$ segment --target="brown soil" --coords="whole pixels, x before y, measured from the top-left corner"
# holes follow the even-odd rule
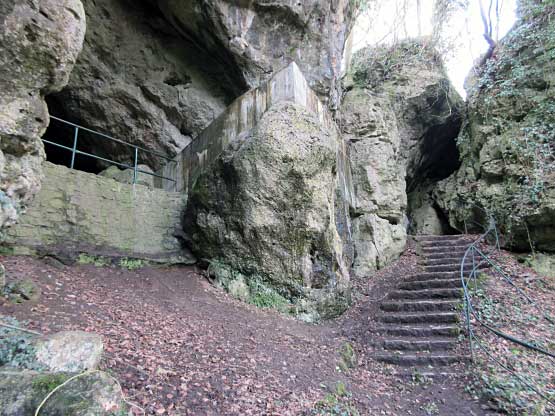
[[[197,269],[190,267],[155,268],[147,267],[134,271],[111,267],[97,267],[90,265],[65,266],[30,257],[1,257],[0,261],[6,266],[9,279],[30,278],[40,286],[43,295],[38,302],[15,305],[0,301],[0,314],[14,316],[43,333],[77,329],[99,333],[103,336],[106,354],[103,366],[120,380],[129,399],[144,407],[148,414],[193,415],[291,415],[344,414],[313,410],[316,402],[335,390],[338,382],[344,383],[349,393],[342,400],[357,408],[361,415],[476,415],[494,414],[464,392],[467,381],[464,375],[431,382],[413,381],[399,373],[395,367],[381,364],[372,359],[371,335],[368,330],[374,321],[379,301],[391,288],[394,281],[404,277],[416,263],[414,253],[410,250],[398,262],[367,280],[355,282],[355,306],[340,319],[319,325],[309,325],[269,310],[261,310],[233,299],[208,283]],[[339,351],[346,342],[351,342],[358,354],[358,367],[345,373],[338,370]]]

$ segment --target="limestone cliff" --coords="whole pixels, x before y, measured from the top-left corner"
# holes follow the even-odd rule
[[[82,5],[79,0],[35,0],[33,1],[10,1],[0,3],[0,230],[16,221],[20,212],[39,189],[42,176],[41,164],[44,159],[44,151],[40,139],[49,122],[49,116],[44,96],[60,89],[66,84],[76,58],[82,46],[85,29],[85,16]]]
[[[555,14],[555,6],[538,1],[526,0],[520,2],[518,22],[497,47],[494,53],[469,81],[468,116],[458,140],[462,165],[456,173],[441,183],[436,192],[437,200],[448,214],[451,225],[464,231],[464,220],[484,221],[483,215],[472,204],[486,208],[495,216],[504,236],[506,245],[518,249],[530,249],[531,245],[543,250],[555,251],[555,71],[555,34],[552,21]]]
[[[340,123],[345,139],[349,141],[355,194],[353,233],[355,256],[353,271],[363,277],[377,268],[383,267],[399,255],[405,246],[407,228],[414,233],[441,233],[441,221],[427,194],[429,190],[426,185],[448,176],[458,165],[455,139],[460,126],[462,101],[450,83],[437,53],[422,41],[408,41],[391,48],[366,48],[355,55],[352,69],[345,82],[346,92],[340,112]],[[407,206],[407,193],[414,204]]]
[[[89,24],[84,47],[66,88],[60,93],[49,97],[50,108],[59,116],[109,134],[121,139],[172,156],[179,152],[225,109],[232,100],[249,89],[257,86],[292,61],[297,62],[313,86],[321,93],[321,98],[337,101],[337,84],[345,40],[353,20],[352,2],[345,0],[334,2],[315,0],[304,2],[285,0],[271,2],[263,0],[250,1],[206,0],[185,1],[163,0],[83,0]],[[84,135],[79,145],[92,153],[128,163],[133,161],[133,152],[117,143],[100,142]],[[157,169],[164,161],[141,152],[139,161]],[[52,135],[70,142],[71,134],[52,127]],[[97,172],[106,166],[93,161],[89,170]],[[57,151],[47,147],[47,153]]]

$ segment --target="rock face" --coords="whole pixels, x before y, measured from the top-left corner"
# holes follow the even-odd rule
[[[51,416],[63,415],[88,416],[105,416],[117,414],[125,414],[126,408],[120,387],[111,376],[103,372],[95,372],[75,379],[62,387],[53,394],[40,410],[40,415]],[[0,406],[3,416],[17,416],[32,415],[43,400],[52,390],[70,378],[73,374],[29,371],[24,372],[0,371]]]
[[[552,70],[555,60],[555,34],[547,16],[553,13],[555,6],[536,1],[520,1],[519,19],[516,25],[499,44],[493,56],[480,68],[477,76],[469,82],[468,116],[458,141],[462,165],[456,173],[441,183],[436,192],[436,199],[448,214],[452,226],[463,231],[465,219],[484,223],[484,215],[471,204],[485,208],[494,216],[505,238],[504,245],[521,250],[529,250],[531,245],[541,250],[555,251],[555,100],[555,75]]]
[[[199,0],[187,1],[165,0],[149,0],[157,3],[168,19],[183,35],[209,51],[230,70],[226,75],[228,83],[241,86],[245,89],[256,87],[264,80],[291,61],[296,61],[313,89],[319,93],[321,100],[330,97],[333,106],[338,103],[336,83],[340,74],[343,52],[347,36],[354,21],[356,2],[348,0],[329,1],[315,0],[300,1],[294,0],[261,0],[247,1],[225,0]]]
[[[19,213],[39,189],[42,177],[41,164],[44,159],[44,152],[40,138],[47,127],[49,118],[44,96],[60,89],[66,84],[76,58],[82,46],[85,27],[85,16],[80,0],[44,0],[42,1],[15,1],[3,2],[0,6],[0,230],[16,221]]]
[[[88,26],[84,46],[66,87],[61,93],[49,97],[49,106],[56,115],[108,134],[117,138],[164,154],[173,155],[180,150],[224,109],[232,94],[221,88],[218,79],[223,69],[211,60],[209,56],[182,39],[180,35],[165,22],[159,10],[144,1],[116,0],[83,0]],[[104,156],[132,165],[134,154],[132,148],[83,134],[79,147],[96,155]],[[59,140],[73,140],[72,132],[61,130],[59,124],[53,123],[51,134]],[[164,162],[158,157],[139,152],[139,160],[154,168]]]
[[[430,228],[429,221],[422,219],[421,211],[435,211],[424,196],[411,195],[407,202],[407,195],[422,190],[421,184],[444,178],[458,166],[455,140],[460,125],[462,101],[450,83],[437,54],[423,43],[410,41],[390,49],[376,48],[363,49],[355,55],[352,69],[345,82],[346,92],[341,108],[340,123],[345,139],[349,141],[355,197],[353,224],[355,249],[354,272],[362,277],[389,263],[401,253],[405,245],[407,228],[416,233],[435,231],[437,224]],[[414,206],[407,206],[408,201],[415,202]]]
[[[282,102],[269,109],[249,135],[234,142],[214,164],[212,170],[199,177],[191,192],[184,225],[192,241],[192,246],[198,255],[208,261],[213,275],[222,285],[254,303],[269,306],[288,304],[301,318],[312,321],[337,315],[347,308],[349,301],[349,273],[343,257],[343,245],[335,224],[336,191],[338,186],[337,155],[340,139],[334,130],[325,129],[316,117],[301,106],[293,103]]]

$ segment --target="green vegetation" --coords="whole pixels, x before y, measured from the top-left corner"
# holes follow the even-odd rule
[[[102,256],[97,256],[89,255],[85,253],[81,253],[77,259],[77,263],[83,265],[88,265],[92,264],[96,267],[104,267],[109,265],[110,261],[106,258]]]
[[[323,400],[322,400],[317,403],[312,411],[311,415],[326,416],[359,416],[360,414],[351,402],[352,394],[348,390],[345,384],[341,381],[336,384],[333,392],[327,393]]]
[[[35,361],[35,349],[33,341],[34,335],[6,327],[0,326],[0,366],[6,365],[11,367],[15,367],[36,370],[40,370]],[[14,318],[5,316],[0,316],[0,321],[6,324],[16,327],[23,327],[23,324]]]
[[[134,259],[125,257],[125,258],[120,259],[119,264],[119,266],[128,270],[135,270],[139,269],[148,265],[148,262],[140,259]]]
[[[224,264],[214,259],[210,264],[208,272],[215,275],[216,283],[233,296],[246,302],[261,308],[268,308],[275,309],[284,313],[290,312],[290,302],[282,295],[265,283],[261,277],[257,276],[251,276],[247,277]]]

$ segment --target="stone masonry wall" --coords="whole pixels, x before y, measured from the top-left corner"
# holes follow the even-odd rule
[[[180,229],[181,217],[184,206],[183,195],[150,188],[140,185],[134,186],[117,182],[111,179],[75,170],[45,162],[43,166],[45,177],[42,187],[36,198],[22,217],[20,223],[7,231],[6,245],[21,253],[30,251],[42,254],[52,254],[72,258],[83,252],[94,255],[117,256],[126,256],[160,261],[189,262],[190,258],[184,254],[179,241],[173,234]]]

